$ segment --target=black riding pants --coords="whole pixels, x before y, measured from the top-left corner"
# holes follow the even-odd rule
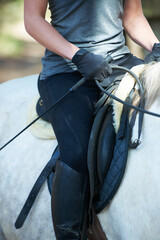
[[[55,133],[59,145],[61,161],[65,162],[65,163],[78,172],[86,174],[87,172],[87,155],[88,143],[94,117],[93,115],[95,103],[100,99],[101,93],[94,81],[87,81],[82,85],[77,90],[66,97],[54,108],[47,114],[49,118]],[[45,108],[47,109],[51,106],[61,97],[76,83],[83,77],[79,72],[73,72],[71,73],[64,73],[51,76],[48,77],[44,80],[38,80],[38,86],[39,92],[44,102]],[[119,60],[111,62],[115,64],[129,68],[136,65],[144,63],[142,60],[137,58],[130,54]],[[112,82],[116,76],[120,75],[124,72],[114,71],[112,75],[109,77],[109,81]]]

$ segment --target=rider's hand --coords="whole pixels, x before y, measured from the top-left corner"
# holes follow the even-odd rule
[[[112,70],[110,66],[106,60],[105,59],[105,58],[100,55],[95,55],[97,54],[90,53],[84,49],[81,49],[73,56],[72,61],[77,67],[78,71],[88,80],[97,80],[101,82],[109,75],[112,73]]]
[[[144,60],[144,63],[148,63],[152,61],[156,61],[159,62],[160,60],[160,43],[155,43],[152,49],[152,52],[147,55]]]

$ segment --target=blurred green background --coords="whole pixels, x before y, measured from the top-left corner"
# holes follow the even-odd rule
[[[30,37],[26,32],[24,27],[23,18],[23,0],[0,0],[0,82],[20,77],[37,73],[41,72],[41,58],[44,52],[44,48]]]
[[[23,0],[0,0],[0,82],[15,78],[33,74],[41,72],[41,58],[44,52],[44,48],[34,41],[26,32],[24,28],[23,19]],[[143,0],[142,2],[145,15],[148,19],[154,31],[160,40],[160,0]],[[144,51],[127,38],[127,42],[129,47],[134,54],[138,56],[143,57],[147,53]]]

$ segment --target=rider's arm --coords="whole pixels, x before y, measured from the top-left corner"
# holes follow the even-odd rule
[[[77,67],[78,71],[87,79],[92,79],[98,78],[98,80],[103,81],[105,77],[107,77],[110,72],[111,74],[111,69],[106,61],[104,57],[87,52],[79,52],[79,48],[73,44],[64,39],[62,35],[57,32],[55,28],[48,23],[45,19],[46,12],[48,0],[24,0],[24,20],[26,31],[36,40],[42,45],[46,48],[59,55],[65,58],[72,60]],[[90,68],[87,67],[90,66]]]
[[[56,31],[54,27],[49,24],[45,19],[45,17],[47,6],[48,0],[24,0],[24,20],[26,31],[37,41],[46,48],[61,56],[70,59],[74,56],[74,54],[80,49],[74,45],[66,40]]]
[[[124,8],[123,21],[123,25],[125,30],[134,42],[135,42],[149,51],[151,51],[153,47],[154,43],[159,43],[159,41],[153,32],[148,22],[143,13],[141,2],[140,0],[126,0],[125,3]]]

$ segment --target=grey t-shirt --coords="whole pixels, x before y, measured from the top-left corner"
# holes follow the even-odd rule
[[[49,0],[49,8],[51,12],[51,23],[54,28],[66,39],[80,48],[84,48],[89,51],[98,54],[106,56],[109,52],[114,59],[118,59],[129,53],[129,49],[125,45],[125,39],[123,33],[122,19],[123,11],[123,6],[124,0]],[[57,55],[50,50],[46,49],[44,57],[42,59],[42,64],[43,66],[41,74],[41,79],[44,79],[48,76],[59,73],[70,72],[76,70],[76,66],[69,60]]]

